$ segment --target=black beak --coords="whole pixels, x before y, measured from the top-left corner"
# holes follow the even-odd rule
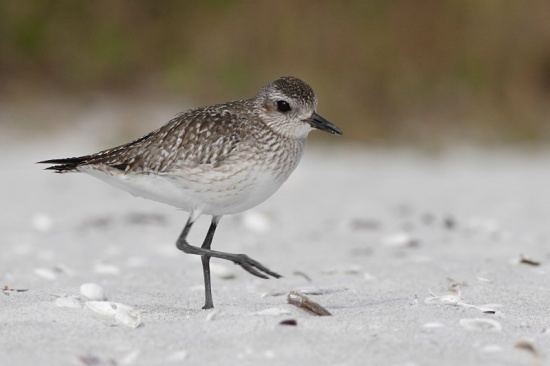
[[[334,134],[342,135],[342,130],[341,130],[336,126],[318,114],[314,112],[312,116],[309,121],[310,125],[315,128],[329,133]]]

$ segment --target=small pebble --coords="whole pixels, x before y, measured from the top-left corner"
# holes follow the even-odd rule
[[[287,319],[279,322],[280,325],[291,326],[297,326],[297,320],[293,319]]]
[[[90,300],[94,300],[101,301],[106,299],[104,291],[102,287],[97,284],[93,283],[85,283],[80,286],[80,294]]]

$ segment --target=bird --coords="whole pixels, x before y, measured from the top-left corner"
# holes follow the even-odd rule
[[[291,76],[283,76],[267,84],[252,97],[214,105],[195,108],[180,113],[161,127],[131,142],[85,156],[45,160],[37,163],[51,165],[45,169],[59,173],[78,172],[85,173],[123,190],[135,196],[167,204],[187,212],[189,216],[175,246],[184,253],[201,256],[205,292],[203,309],[214,308],[210,274],[210,258],[217,258],[235,263],[254,276],[266,279],[270,277],[277,278],[281,276],[245,254],[228,253],[211,249],[214,234],[222,216],[243,212],[263,202],[280,188],[297,166],[303,154],[306,138],[313,128],[341,136],[342,130],[316,112],[317,98],[312,88],[301,79]],[[211,216],[211,222],[201,247],[191,245],[186,239],[193,225],[201,215]]]

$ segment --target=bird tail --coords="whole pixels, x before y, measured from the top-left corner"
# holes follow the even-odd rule
[[[57,173],[73,172],[78,170],[76,169],[85,162],[90,156],[83,156],[79,157],[76,157],[59,159],[55,159],[40,161],[36,163],[43,164],[50,164],[53,165],[44,169],[48,170],[53,170]]]

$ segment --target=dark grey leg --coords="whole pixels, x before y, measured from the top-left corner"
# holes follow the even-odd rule
[[[239,265],[248,272],[258,277],[267,279],[269,275],[276,278],[280,278],[280,275],[270,270],[258,262],[244,254],[239,254],[227,253],[204,248],[199,248],[191,245],[187,242],[186,238],[193,224],[195,219],[192,214],[188,220],[176,243],[177,248],[186,253],[191,254],[212,257],[227,260]]]
[[[209,265],[210,261],[210,256],[204,254],[201,258],[203,269],[204,280],[205,288],[205,303],[202,309],[210,309],[214,307],[213,304],[211,289],[211,284],[210,269]],[[210,249],[212,240],[220,218],[219,216],[213,216],[208,232],[201,247],[201,248],[206,249]]]

